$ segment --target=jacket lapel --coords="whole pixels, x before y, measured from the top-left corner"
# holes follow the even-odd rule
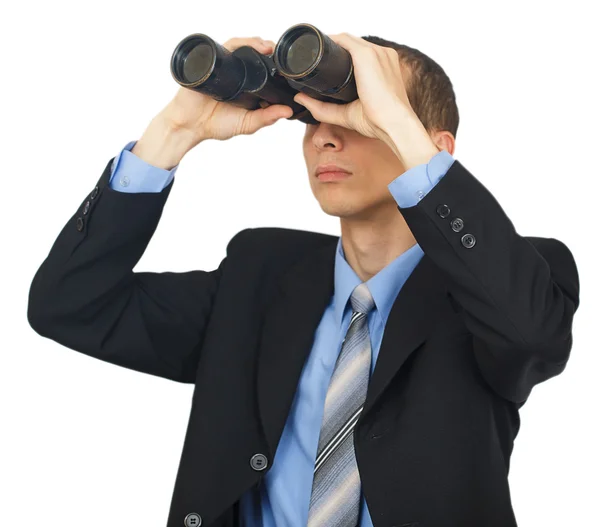
[[[266,311],[260,339],[258,355],[256,387],[259,415],[272,460],[288,416],[305,362],[312,348],[316,329],[333,294],[335,253],[338,237],[307,255],[287,272],[280,281]],[[426,340],[436,318],[435,311],[444,295],[444,289],[432,261],[424,255],[401,289],[390,312],[384,332],[376,365],[369,384],[365,405],[357,426],[368,413],[378,398],[412,352]]]
[[[393,304],[387,320],[374,370],[370,380],[362,413],[356,425],[358,427],[392,379],[398,372],[410,355],[422,345],[430,335],[434,325],[439,319],[439,315],[447,301],[447,290],[438,269],[430,258],[425,253],[400,290]]]

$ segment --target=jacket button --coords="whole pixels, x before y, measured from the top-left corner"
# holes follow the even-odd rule
[[[470,234],[466,234],[462,236],[461,241],[464,247],[468,248],[472,248],[475,244],[476,243],[476,239],[474,235]]]
[[[451,225],[453,231],[458,232],[462,230],[464,226],[464,221],[460,218],[456,218],[452,220]]]
[[[76,226],[78,231],[82,231],[83,229],[84,223],[82,218],[80,217],[78,217],[76,221]]]
[[[260,453],[256,453],[258,454],[253,455],[250,461],[250,464],[253,469],[257,471],[261,471],[265,469],[266,468],[268,464],[267,459],[265,455]]]
[[[97,196],[99,188],[97,185],[93,190],[89,198],[93,200]]]
[[[436,211],[438,215],[442,218],[446,218],[450,213],[450,208],[445,204],[441,204],[437,206]]]
[[[88,213],[90,206],[90,200],[86,201],[83,211],[83,215],[86,215]]]
[[[191,513],[190,513],[185,517],[184,522],[185,527],[198,527],[201,525],[202,521],[201,516],[195,512]]]

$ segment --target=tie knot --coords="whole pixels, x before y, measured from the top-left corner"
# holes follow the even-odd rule
[[[355,287],[350,298],[353,311],[361,313],[368,314],[374,306],[374,300],[368,288],[367,284],[364,282]]]

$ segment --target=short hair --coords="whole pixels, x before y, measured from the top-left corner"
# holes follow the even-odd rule
[[[441,66],[427,55],[414,48],[378,37],[369,35],[360,37],[376,45],[393,48],[397,51],[401,64],[406,67],[410,77],[405,82],[408,98],[414,111],[428,132],[437,131],[450,131],[456,139],[459,120],[459,114],[453,86],[449,78]]]

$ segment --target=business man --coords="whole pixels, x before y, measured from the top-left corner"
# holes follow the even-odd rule
[[[320,123],[307,125],[303,145],[310,186],[324,213],[340,217],[341,237],[291,229],[249,228],[237,233],[227,245],[226,256],[216,270],[175,273],[131,272],[151,239],[173,186],[173,174],[184,154],[202,141],[252,133],[292,114],[289,106],[273,105],[250,112],[183,88],[150,124],[140,140],[131,143],[107,164],[98,182],[62,230],[31,284],[28,322],[39,333],[81,353],[134,370],[195,385],[190,416],[167,523],[168,527],[255,525],[276,526],[516,527],[508,483],[509,461],[520,423],[519,412],[534,386],[564,371],[572,345],[572,321],[579,302],[579,279],[574,258],[565,244],[554,238],[520,236],[496,199],[466,167],[453,157],[458,116],[452,85],[441,68],[420,51],[375,37],[360,38],[344,33],[329,36],[352,55],[359,98],[345,105],[323,103],[300,93],[296,98]],[[246,43],[267,54],[275,43],[254,38],[228,40],[230,51]],[[518,166],[505,161],[506,178],[521,178]]]

